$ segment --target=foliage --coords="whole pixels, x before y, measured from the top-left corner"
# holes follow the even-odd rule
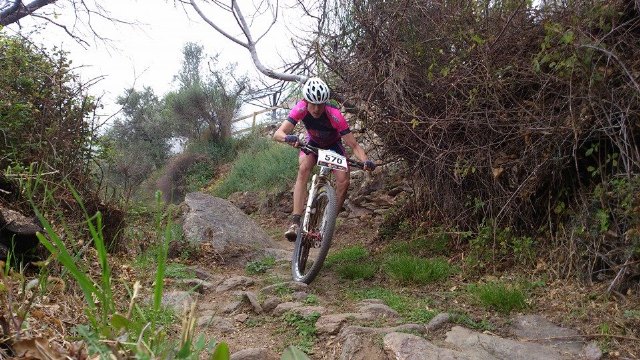
[[[287,324],[295,329],[296,338],[296,342],[299,348],[303,350],[307,354],[312,352],[312,348],[315,341],[317,331],[315,326],[316,320],[320,317],[319,313],[315,312],[307,316],[302,315],[294,312],[286,312],[283,317]]]
[[[519,287],[510,285],[500,282],[490,282],[483,284],[478,284],[470,285],[468,289],[477,299],[480,303],[486,307],[492,308],[503,313],[508,313],[514,310],[519,310],[523,309],[527,306],[525,294]]]
[[[184,318],[180,343],[169,339],[168,327],[173,324],[174,316],[161,307],[164,280],[167,269],[167,257],[168,245],[175,232],[170,222],[163,225],[164,219],[167,215],[161,213],[160,193],[156,195],[158,209],[155,220],[159,249],[157,253],[152,305],[148,306],[138,304],[141,286],[137,281],[130,292],[129,307],[124,312],[122,305],[113,294],[113,285],[108,257],[102,232],[102,216],[99,212],[91,216],[86,211],[79,195],[72,189],[75,198],[85,212],[86,223],[95,246],[97,261],[100,266],[100,280],[96,281],[86,267],[76,255],[72,253],[50,223],[33,202],[34,210],[45,229],[46,235],[37,233],[39,240],[64,267],[78,284],[84,295],[86,306],[85,313],[89,322],[86,326],[80,325],[75,330],[85,338],[91,350],[108,357],[114,349],[105,347],[100,345],[105,339],[119,345],[115,350],[129,352],[139,358],[149,358],[153,356],[181,358],[198,358],[201,352],[210,347],[202,337],[194,342],[193,331],[195,324],[195,306]],[[25,188],[30,191],[40,186],[41,179],[37,178]],[[123,338],[136,339],[134,343],[116,341]],[[154,331],[146,331],[147,327]],[[53,195],[48,191],[48,197]]]
[[[395,231],[389,231],[386,236],[393,240],[384,251],[393,254],[409,255],[411,254],[424,257],[437,256],[449,256],[453,254],[455,250],[459,250],[463,243],[467,242],[472,233],[459,231],[455,229],[447,229],[442,227],[432,226],[425,226],[425,224],[416,224],[412,221],[405,219],[398,227]]]
[[[388,275],[405,283],[410,283],[423,284],[438,281],[446,278],[456,271],[446,260],[441,258],[427,259],[412,255],[392,255],[385,261],[384,268]]]
[[[225,69],[220,69],[210,72],[208,77],[202,74],[205,57],[202,46],[192,43],[186,43],[183,49],[183,58],[182,69],[176,77],[179,84],[179,90],[168,93],[165,97],[167,114],[172,120],[176,134],[192,141],[203,140],[215,141],[231,137],[231,121],[241,104],[241,96],[247,85],[247,80],[243,78],[234,78],[234,66],[230,66]],[[216,68],[217,61],[217,55],[208,59],[210,69]]]
[[[172,263],[168,263],[165,272],[165,277],[170,278],[183,279],[194,278],[195,274],[194,270],[190,269],[188,266],[180,263],[170,262]]]
[[[461,312],[453,312],[450,314],[452,322],[462,325],[469,328],[478,330],[487,331],[491,331],[495,330],[495,325],[491,324],[488,320],[484,319],[480,320],[481,321],[476,321],[469,316],[469,314]]]
[[[388,306],[397,311],[405,320],[426,323],[436,315],[435,311],[429,310],[430,299],[417,296],[411,296],[397,293],[390,289],[378,287],[371,287],[373,288],[357,289],[350,294],[357,299],[380,299]]]
[[[162,167],[170,153],[172,133],[168,124],[161,114],[162,103],[151,88],[146,87],[141,91],[127,89],[124,94],[117,99],[117,103],[122,106],[121,116],[117,118],[112,125],[101,138],[101,145],[104,155],[102,159],[106,169],[107,179],[111,188],[120,189],[122,197],[128,201],[143,181],[156,169]]]
[[[87,93],[88,87],[79,81],[65,52],[57,49],[47,51],[38,49],[26,40],[0,34],[0,57],[3,65],[0,69],[0,168],[3,172],[0,176],[0,198],[9,201],[14,209],[29,213],[30,207],[18,183],[24,180],[30,168],[37,169],[44,175],[50,187],[59,187],[63,181],[70,182],[87,202],[87,206],[93,209],[101,208],[100,201],[96,201],[98,184],[93,179],[93,161],[96,157],[97,123],[94,112],[99,102]],[[43,193],[35,191],[33,200],[40,203],[44,202]],[[110,214],[118,223],[116,214],[109,210],[110,204],[103,204],[102,210]],[[69,192],[58,196],[67,199],[73,198]],[[80,209],[69,209],[68,214],[80,213]],[[109,234],[108,241],[113,240]],[[112,226],[110,222],[104,225]]]
[[[496,269],[501,269],[511,267],[516,264],[524,266],[531,266],[536,258],[535,243],[531,237],[527,236],[516,236],[510,228],[499,229],[491,224],[487,224],[480,227],[477,233],[470,236],[469,245],[469,254],[466,260],[467,264],[474,268],[490,267]]]
[[[225,198],[236,191],[254,191],[277,192],[286,188],[297,173],[297,151],[289,146],[284,145],[262,138],[256,138],[250,147],[240,152],[233,164],[230,172],[226,178],[214,188],[213,193],[218,196]]]
[[[361,246],[354,246],[352,247],[348,247],[332,253],[327,256],[325,263],[325,267],[333,270],[342,278],[351,280],[362,279],[369,279],[373,277],[378,269],[378,265],[374,262],[370,262],[370,255],[368,250]]]
[[[59,50],[47,53],[38,50],[26,40],[0,35],[0,56],[4,60],[0,75],[0,128],[4,145],[0,164],[2,168],[19,165],[25,167],[36,161],[46,162],[53,168],[67,174],[74,172],[74,166],[84,170],[90,155],[88,150],[89,143],[94,135],[91,122],[86,119],[96,107],[95,99],[88,96],[84,87],[73,72],[66,53]]]
[[[639,86],[632,70],[639,67],[640,51],[638,10],[632,1],[529,2],[497,1],[488,2],[466,1],[423,2],[419,1],[373,1],[354,4],[349,15],[331,19],[336,22],[322,44],[327,67],[335,70],[336,88],[344,97],[360,102],[354,108],[367,110],[358,113],[365,126],[374,131],[390,154],[405,159],[420,191],[413,206],[406,209],[408,217],[429,214],[431,220],[452,228],[475,231],[483,221],[491,220],[500,228],[512,228],[514,232],[535,231],[544,226],[551,232],[562,218],[550,210],[558,203],[572,199],[581,186],[593,180],[595,174],[606,177],[637,173],[640,160],[636,151],[638,130],[635,125],[640,108]],[[600,153],[585,154],[595,143],[600,143]]]
[[[549,253],[550,261],[563,276],[578,276],[589,281],[609,277],[614,279],[609,290],[624,292],[630,287],[634,286],[633,275],[640,273],[640,265],[637,261],[640,257],[640,199],[637,195],[640,190],[640,177],[634,175],[630,178],[621,176],[604,180],[596,184],[578,200],[566,207],[563,211],[571,213],[569,220],[560,224]],[[569,253],[559,250],[566,248],[578,250]]]
[[[245,268],[246,272],[251,275],[264,273],[268,270],[274,267],[276,262],[274,256],[267,256],[261,259],[249,262],[247,264]]]

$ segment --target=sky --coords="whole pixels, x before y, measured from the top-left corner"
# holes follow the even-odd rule
[[[239,72],[255,77],[258,73],[251,61],[248,50],[234,43],[217,32],[200,18],[191,7],[185,8],[175,6],[173,1],[159,0],[110,0],[100,2],[113,18],[136,23],[136,25],[116,24],[93,17],[91,24],[99,35],[111,39],[106,42],[93,39],[81,25],[77,30],[86,32],[83,38],[89,42],[88,48],[83,47],[57,27],[48,24],[43,32],[29,38],[49,48],[56,46],[67,50],[83,81],[103,77],[89,90],[93,95],[102,96],[104,116],[117,111],[116,98],[128,88],[142,89],[144,85],[151,87],[157,95],[161,96],[173,88],[173,75],[178,73],[182,59],[181,48],[188,42],[195,42],[204,46],[204,52],[211,55],[219,53],[219,66],[237,62]],[[288,48],[292,34],[284,21],[292,19],[290,12],[279,15],[279,25],[270,31],[269,36],[259,42],[258,51],[260,59],[266,66],[277,68],[280,64],[280,54],[292,53]],[[214,21],[234,36],[240,32],[231,15],[217,8],[207,8],[203,5],[202,9]],[[59,6],[65,2],[59,2],[41,9],[60,13],[55,20],[70,27],[73,23],[72,11]],[[19,32],[26,33],[43,24],[42,20],[22,19],[20,29],[14,23],[3,30],[9,34]],[[266,28],[271,18],[268,13],[253,22],[254,38]],[[238,3],[246,14],[252,13],[252,0],[242,0]],[[282,11],[291,11],[282,6]],[[247,114],[256,109],[247,109]]]

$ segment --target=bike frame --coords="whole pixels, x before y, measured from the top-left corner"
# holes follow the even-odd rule
[[[308,225],[312,209],[312,203],[316,193],[318,189],[329,181],[329,176],[332,170],[329,168],[321,165],[319,174],[313,174],[311,181],[311,185],[307,197],[307,201],[304,214],[302,228],[303,233],[308,233]]]
[[[310,182],[302,221],[296,238],[292,260],[292,274],[295,281],[301,281],[308,284],[318,275],[329,249],[333,235],[338,209],[327,206],[337,207],[336,193],[330,182],[330,176],[333,170],[333,166],[331,162],[325,165],[324,160],[322,164],[316,164],[320,168],[319,173],[313,175]],[[302,143],[300,149],[307,154],[313,153],[318,156],[319,148]],[[362,163],[346,158],[347,165],[362,169]],[[310,249],[317,249],[314,254],[310,254]],[[316,199],[321,202],[316,204]]]

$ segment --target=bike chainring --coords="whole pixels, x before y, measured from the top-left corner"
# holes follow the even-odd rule
[[[306,234],[305,239],[305,240],[310,247],[316,248],[320,248],[322,241],[322,234],[319,232],[315,232],[311,231]]]

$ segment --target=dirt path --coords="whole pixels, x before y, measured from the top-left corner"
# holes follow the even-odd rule
[[[606,323],[614,327],[633,328],[640,320],[625,318],[623,314],[636,314],[638,304],[630,306],[636,310],[629,310],[629,300],[604,299],[596,295],[604,291],[597,284],[589,288],[577,283],[553,281],[531,290],[528,308],[521,314],[504,314],[486,309],[471,301],[464,289],[472,282],[461,274],[442,283],[417,286],[402,286],[377,275],[375,279],[351,281],[342,279],[330,269],[323,268],[319,276],[308,286],[290,285],[290,256],[292,244],[282,239],[280,233],[287,227],[283,219],[254,218],[276,241],[279,259],[263,272],[250,274],[245,266],[222,265],[204,260],[197,265],[210,275],[211,286],[200,294],[198,300],[199,325],[197,331],[208,338],[228,343],[232,353],[247,349],[262,349],[260,353],[245,354],[237,359],[278,359],[288,345],[295,345],[307,351],[312,359],[339,359],[345,347],[354,346],[348,342],[345,329],[349,324],[379,329],[415,323],[422,328],[404,328],[403,332],[420,333],[425,326],[429,329],[429,318],[421,322],[399,314],[389,306],[399,307],[398,303],[391,304],[388,298],[374,306],[355,294],[373,290],[396,296],[399,300],[408,299],[410,306],[424,306],[424,312],[436,315],[440,313],[459,314],[446,319],[446,326],[434,327],[422,333],[420,339],[425,338],[437,344],[443,344],[448,332],[458,325],[476,331],[499,336],[490,341],[513,338],[512,326],[517,315],[541,315],[561,334],[577,334],[582,345],[590,344],[592,353],[590,358],[597,359],[601,348],[608,357],[638,358],[639,343],[615,337],[609,338],[594,336]],[[331,253],[345,247],[360,244],[373,251],[377,244],[373,242],[379,219],[372,219],[368,222],[340,219]],[[382,349],[382,334],[372,333],[361,338],[353,359],[389,359]],[[515,278],[523,274],[505,274],[502,276]],[[631,331],[629,339],[639,336]],[[584,298],[587,293],[593,294],[589,299]]]
[[[283,316],[265,312],[257,313],[244,295],[247,291],[255,296],[262,303],[267,300],[283,303],[301,303],[305,306],[317,307],[323,314],[335,314],[356,311],[357,301],[344,301],[344,286],[331,271],[324,269],[311,285],[303,289],[280,287],[276,284],[288,283],[291,279],[289,255],[293,249],[293,244],[278,236],[286,227],[286,221],[258,217],[256,221],[269,231],[281,252],[279,260],[263,274],[248,274],[246,267],[234,266],[212,266],[206,263],[199,264],[200,267],[210,273],[218,284],[226,280],[236,278],[248,278],[251,283],[239,285],[228,291],[207,291],[198,298],[199,312],[207,312],[217,318],[202,325],[198,328],[208,338],[227,342],[232,352],[248,348],[267,348],[273,356],[278,357],[288,345],[297,345],[312,353],[312,359],[334,359],[340,357],[335,352],[339,350],[335,342],[335,334],[316,337],[299,336],[300,330],[295,328],[303,323],[298,319],[283,320]],[[372,240],[375,235],[371,230],[379,220],[373,219],[366,223],[342,219],[335,235],[333,248],[337,249],[355,244],[364,244]],[[308,339],[314,339],[314,343],[308,344]],[[275,286],[275,290],[263,290]],[[234,306],[238,301],[242,301],[241,305]]]

